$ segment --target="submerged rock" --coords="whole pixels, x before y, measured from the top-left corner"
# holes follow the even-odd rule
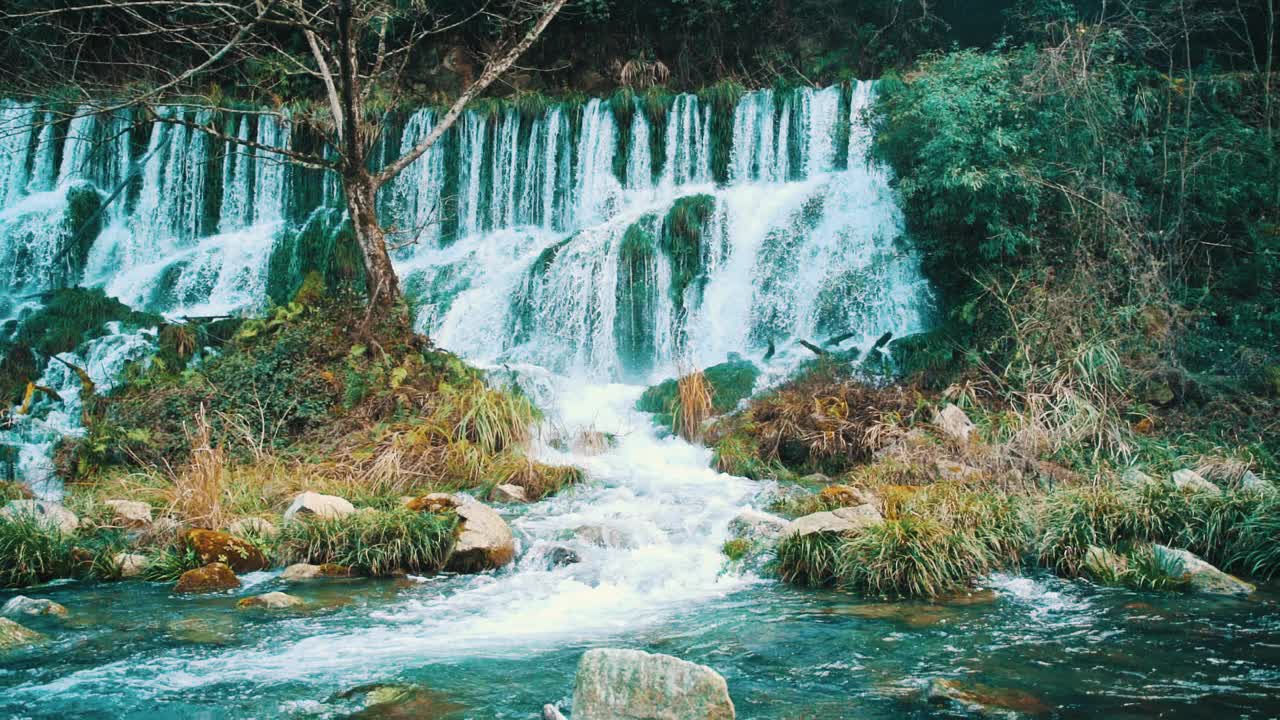
[[[930,704],[950,706],[961,712],[980,716],[1014,714],[1037,717],[1051,714],[1053,709],[1033,694],[1016,689],[991,687],[979,684],[965,685],[954,679],[932,678],[925,689],[925,698]]]
[[[119,553],[114,556],[113,560],[121,578],[133,578],[141,575],[148,564],[148,559],[145,555],[129,553]]]
[[[6,618],[0,618],[0,651],[10,650],[24,646],[43,642],[47,638],[42,634],[34,631]]]
[[[735,709],[723,677],[711,668],[682,660],[672,656],[620,649],[594,649],[586,652],[579,663],[576,677],[573,706],[573,720],[733,720]]]
[[[581,561],[579,555],[571,548],[561,545],[557,545],[548,549],[545,553],[546,562],[548,569],[552,569],[578,563]]]
[[[194,529],[187,532],[183,538],[184,544],[198,555],[204,563],[224,563],[237,573],[251,572],[266,569],[269,565],[262,551],[247,541],[222,532],[204,529]]]
[[[424,687],[408,685],[375,683],[354,688],[338,694],[337,698],[345,699],[363,696],[364,708],[347,717],[368,719],[377,718],[407,718],[440,719],[458,717],[460,713],[466,710],[466,706],[455,702],[445,695]]]
[[[1206,493],[1216,495],[1222,495],[1222,489],[1193,470],[1183,469],[1173,473],[1171,479],[1178,489],[1190,492]]]
[[[300,598],[277,591],[240,599],[237,604],[238,609],[252,609],[256,608],[269,609],[287,609],[305,606],[306,602]]]
[[[875,603],[841,606],[830,609],[833,614],[845,615],[870,620],[880,620],[896,623],[912,629],[922,629],[944,624],[959,617],[959,611],[942,605],[912,602],[900,603]]]
[[[783,536],[805,536],[820,533],[841,533],[852,532],[883,523],[883,516],[872,506],[867,504],[854,507],[848,507],[806,515],[791,522],[783,532]]]
[[[940,410],[936,412],[933,419],[934,424],[949,438],[961,443],[968,443],[975,426],[963,410],[953,404],[949,403]]]
[[[491,493],[491,497],[495,502],[510,503],[527,503],[528,499],[524,488],[513,484],[502,484],[496,486]]]
[[[147,503],[120,499],[106,500],[103,504],[112,509],[115,521],[129,527],[144,527],[152,523],[152,509]]]
[[[456,572],[478,572],[501,567],[511,562],[515,553],[514,538],[508,525],[493,509],[465,495],[460,495],[455,498],[458,504],[455,510],[461,522],[460,531],[446,565],[446,569]]]
[[[605,548],[630,548],[634,546],[631,538],[621,531],[612,527],[601,525],[585,525],[574,529],[574,536],[583,542]]]
[[[1152,548],[1159,560],[1172,566],[1180,566],[1183,579],[1189,582],[1191,589],[1197,592],[1208,594],[1243,596],[1249,595],[1255,591],[1255,586],[1220,570],[1187,550],[1170,548],[1163,545],[1153,544]]]
[[[345,517],[355,512],[354,506],[344,498],[307,491],[297,496],[284,514],[284,519],[286,523],[298,516],[313,516],[323,519],[336,519]]]
[[[241,584],[229,566],[220,562],[215,562],[202,567],[187,571],[181,575],[175,586],[174,591],[178,593],[209,593],[239,588]]]
[[[288,566],[278,578],[283,581],[299,581],[322,578],[350,577],[353,573],[348,567],[332,563],[317,565],[301,563]]]
[[[176,638],[187,643],[220,645],[227,644],[234,639],[236,628],[233,622],[224,617],[197,617],[171,621],[166,626],[166,631]]]
[[[51,600],[40,598],[33,598],[19,595],[9,600],[0,610],[0,614],[8,617],[29,616],[54,616],[64,618],[68,615],[67,609],[62,605]]]
[[[0,517],[15,521],[20,520],[27,520],[52,530],[56,530],[67,535],[74,534],[79,524],[79,520],[76,515],[59,504],[42,500],[28,499],[11,501],[0,509]]]

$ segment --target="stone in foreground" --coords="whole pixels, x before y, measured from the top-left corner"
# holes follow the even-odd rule
[[[305,601],[300,598],[277,591],[241,599],[236,606],[241,609],[251,609],[258,608],[275,610],[293,608],[305,606]]]
[[[28,499],[11,501],[0,510],[0,517],[13,521],[22,520],[27,520],[51,530],[56,530],[66,535],[74,534],[79,524],[79,518],[60,504],[41,500]]]
[[[30,616],[41,616],[45,615],[61,617],[65,618],[68,614],[67,609],[62,605],[54,601],[42,598],[33,598],[19,595],[9,600],[0,610],[0,614],[7,617]]]
[[[736,714],[724,678],[711,668],[666,655],[619,649],[592,649],[584,654],[578,666],[574,693],[573,720],[732,720]]]
[[[225,563],[215,562],[200,568],[193,569],[182,574],[176,584],[174,590],[178,593],[210,593],[239,588],[240,582],[231,569]]]
[[[515,553],[514,538],[508,525],[493,509],[465,495],[458,495],[455,499],[458,504],[455,510],[461,522],[461,529],[445,568],[455,572],[478,572],[501,567],[511,562]]]
[[[806,515],[791,522],[782,534],[788,537],[793,535],[801,537],[819,533],[839,533],[852,532],[883,523],[883,516],[872,506],[868,504],[854,507],[848,507]]]
[[[253,572],[268,568],[267,559],[259,549],[247,541],[222,532],[204,529],[192,529],[184,535],[184,543],[206,563],[224,563],[237,573]]]
[[[933,422],[947,437],[960,443],[967,443],[975,427],[972,421],[958,406],[949,403],[934,415]]]
[[[312,516],[323,519],[337,519],[345,517],[355,512],[354,506],[344,498],[307,491],[297,496],[284,514],[284,519],[286,523],[300,516]]]
[[[1152,548],[1159,560],[1172,564],[1180,563],[1182,571],[1182,578],[1189,581],[1191,589],[1197,592],[1208,594],[1240,596],[1247,596],[1255,591],[1255,586],[1220,570],[1187,550],[1170,548],[1164,545],[1154,544]]]
[[[46,640],[45,636],[40,633],[31,630],[11,620],[4,618],[0,618],[0,651],[10,650],[27,645],[35,644]]]

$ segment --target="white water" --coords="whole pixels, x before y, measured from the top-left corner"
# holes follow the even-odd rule
[[[713,183],[710,109],[689,94],[676,98],[667,114],[662,169],[654,182],[647,119],[633,115],[628,160],[618,169],[618,128],[607,102],[590,100],[571,129],[566,109],[555,108],[529,121],[512,109],[494,114],[467,113],[457,129],[456,227],[446,234],[441,218],[447,161],[443,145],[415,162],[389,191],[394,224],[417,242],[397,252],[397,266],[408,287],[422,287],[418,323],[438,343],[481,365],[509,367],[549,414],[543,435],[594,430],[616,434],[618,445],[599,455],[563,453],[539,442],[538,458],[585,467],[586,484],[512,514],[522,550],[515,566],[487,576],[431,580],[375,613],[363,627],[298,623],[294,635],[257,648],[151,658],[142,672],[129,660],[72,674],[33,691],[54,693],[101,685],[127,686],[144,695],[197,686],[207,677],[251,681],[297,678],[325,681],[379,672],[423,657],[508,656],[636,631],[757,580],[726,570],[720,550],[729,520],[753,502],[761,484],[711,471],[709,450],[659,434],[633,406],[642,386],[616,382],[658,379],[681,365],[704,367],[739,352],[757,357],[776,342],[775,373],[797,357],[793,341],[851,329],[859,342],[920,329],[930,300],[915,258],[898,244],[902,221],[882,171],[865,164],[867,133],[853,129],[846,148],[838,147],[840,89],[789,92],[782,100],[769,90],[746,95],[735,110],[729,185]],[[84,277],[129,304],[175,313],[218,314],[258,308],[264,300],[272,242],[289,220],[288,190],[296,177],[284,165],[242,150],[211,157],[213,142],[179,125],[155,123],[148,133],[137,190],[126,194],[94,247]],[[677,202],[701,194],[709,197],[696,255],[697,280],[681,293],[671,290],[679,269],[656,242]],[[40,457],[56,434],[75,433],[75,403],[70,401],[0,438]],[[96,342],[81,361],[101,367],[103,385],[145,337],[117,332]],[[620,294],[635,291],[648,305],[622,308],[647,323],[645,357],[628,358],[619,350]],[[237,136],[272,145],[290,142],[288,127],[243,117],[230,120]],[[628,231],[651,238],[636,273],[620,271]],[[409,147],[433,126],[432,111],[411,115],[398,147]],[[556,543],[569,545],[583,561],[556,570],[545,567],[545,552]],[[573,535],[582,526],[602,527],[622,540],[602,548]],[[206,215],[209,167],[220,175],[219,216]],[[18,168],[0,166],[6,194],[22,179]],[[17,200],[59,209],[56,192]],[[859,84],[853,94],[854,111],[869,98],[870,84]],[[33,108],[5,105],[5,117],[31,117]],[[45,380],[74,393],[51,367]],[[64,181],[76,180],[78,162],[70,160]],[[98,347],[116,349],[109,359],[91,357]],[[22,472],[47,477],[31,461]],[[840,151],[848,155],[847,169],[836,169]],[[28,138],[39,157],[46,144]]]

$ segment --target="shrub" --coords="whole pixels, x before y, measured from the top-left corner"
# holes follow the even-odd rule
[[[187,571],[202,567],[206,564],[195,549],[181,542],[162,549],[152,557],[142,573],[143,579],[160,582],[175,582]]]
[[[362,511],[340,519],[311,519],[292,522],[285,526],[277,540],[281,557],[286,563],[337,564],[371,576],[384,576],[400,571],[424,573],[434,573],[443,568],[453,544],[458,517],[452,513],[431,513],[399,509],[390,511]]]
[[[998,565],[988,548],[971,534],[955,531],[934,520],[923,518],[903,518],[865,529],[842,545],[836,569],[842,586],[868,594],[931,597],[961,591]]]
[[[54,578],[69,576],[75,566],[70,539],[33,518],[19,518],[8,520],[0,519],[0,587],[21,587],[47,581]]]

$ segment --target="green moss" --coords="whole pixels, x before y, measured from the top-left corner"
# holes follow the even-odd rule
[[[703,372],[712,394],[712,409],[717,414],[724,414],[736,408],[739,402],[750,395],[760,371],[748,360],[736,359],[707,368]],[[648,388],[641,395],[636,406],[641,411],[655,413],[655,423],[671,430],[675,416],[679,414],[679,395],[678,380],[673,378]]]
[[[745,538],[737,538],[725,542],[722,547],[722,553],[732,561],[739,561],[746,557],[751,550],[752,546],[751,541]]]
[[[671,285],[668,291],[678,318],[685,313],[686,293],[691,287],[699,296],[708,280],[703,264],[703,247],[706,225],[715,210],[715,198],[710,195],[695,195],[678,198],[663,220],[658,246],[668,259],[671,266]]]
[[[656,318],[658,296],[653,269],[657,251],[655,238],[656,216],[647,215],[629,227],[623,237],[619,253],[616,290],[616,311],[614,329],[617,354],[624,369],[631,377],[642,377],[650,371],[655,357],[655,339],[657,335]]]
[[[342,211],[330,208],[319,208],[308,217],[302,228],[284,230],[275,240],[268,266],[268,298],[280,305],[290,301],[302,286],[309,274],[318,274],[328,292],[334,293],[347,292],[362,294],[365,289],[365,276],[363,256],[355,239],[353,227]]]

